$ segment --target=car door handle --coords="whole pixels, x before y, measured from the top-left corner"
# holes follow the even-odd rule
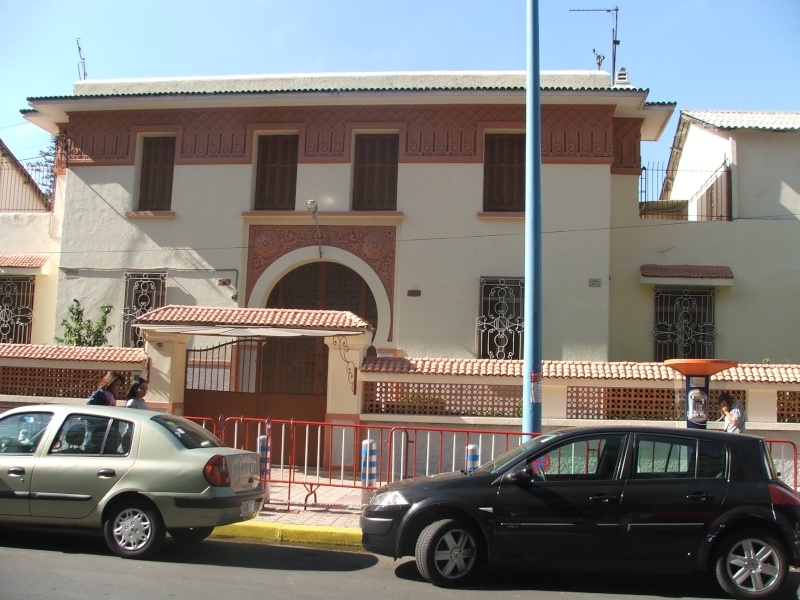
[[[713,500],[713,496],[702,492],[690,494],[685,497],[689,500],[691,500],[703,502]]]
[[[98,477],[104,478],[108,478],[115,477],[116,473],[114,469],[102,469],[97,472]]]
[[[10,475],[14,475],[18,476],[26,474],[25,473],[25,468],[23,467],[10,467],[8,471],[9,476]]]
[[[599,494],[601,495],[590,496],[590,500],[596,502],[607,503],[605,504],[613,503],[617,503],[619,497],[615,496],[603,494]]]

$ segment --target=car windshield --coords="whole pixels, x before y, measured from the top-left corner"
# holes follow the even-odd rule
[[[183,418],[170,415],[157,415],[151,419],[169,431],[188,449],[192,449],[202,447],[224,447],[224,444],[215,436],[210,432],[199,425],[193,422]]]
[[[472,472],[473,475],[490,474],[496,474],[502,472],[509,466],[519,461],[521,457],[527,454],[533,449],[558,436],[559,434],[553,433],[551,434],[544,434],[537,436],[515,448],[503,454],[490,462],[484,464]]]

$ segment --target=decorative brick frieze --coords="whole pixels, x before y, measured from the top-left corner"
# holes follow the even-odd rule
[[[322,245],[337,248],[357,256],[372,268],[384,286],[393,314],[394,284],[396,245],[396,229],[390,226],[371,226],[327,225],[320,229]],[[284,255],[296,250],[307,247],[316,247],[320,241],[317,236],[317,229],[313,226],[277,225],[251,225],[249,229],[247,259],[247,274],[246,295],[248,302],[254,285],[267,268]]]
[[[399,131],[401,138],[399,162],[481,162],[483,157],[483,136],[485,131],[525,131],[525,107],[521,105],[460,105],[438,106],[345,106],[250,108],[187,110],[112,111],[72,113],[66,131],[70,141],[69,164],[134,164],[137,135],[170,131],[178,136],[176,164],[252,163],[253,137],[261,131],[295,131],[301,136],[299,163],[350,162],[351,140],[354,132],[387,129]],[[542,109],[542,157],[549,163],[613,162],[614,168],[638,167],[641,119],[614,118],[614,105],[544,105]]]

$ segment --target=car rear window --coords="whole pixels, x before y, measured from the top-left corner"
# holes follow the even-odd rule
[[[157,415],[151,419],[166,429],[178,439],[185,448],[190,449],[204,447],[223,447],[224,445],[218,438],[209,431],[193,422],[183,418],[170,415]]]

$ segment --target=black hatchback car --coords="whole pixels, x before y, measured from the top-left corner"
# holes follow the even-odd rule
[[[696,429],[598,427],[574,429],[540,435],[469,473],[462,471],[395,482],[382,487],[373,496],[361,515],[362,545],[371,552],[396,558],[413,555],[421,575],[435,585],[448,587],[467,583],[482,563],[559,568],[713,572],[722,588],[734,598],[764,598],[781,588],[790,567],[800,564],[800,496],[778,478],[764,439],[754,436]]]

